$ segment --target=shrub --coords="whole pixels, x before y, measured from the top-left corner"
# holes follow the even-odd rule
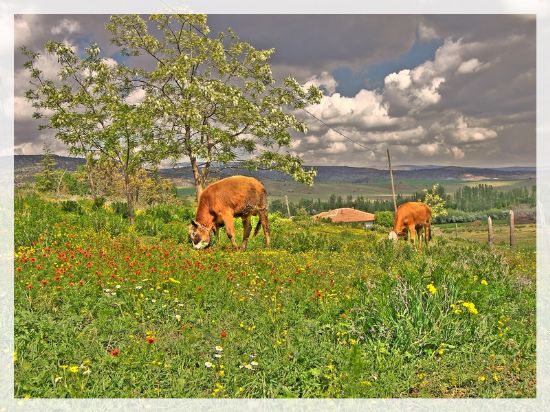
[[[99,197],[95,197],[93,201],[92,210],[95,210],[102,209],[106,201],[105,197],[101,197],[101,196]]]
[[[128,208],[128,204],[125,202],[113,202],[112,204],[111,202],[111,207],[114,213],[119,215],[123,217],[124,218],[128,218],[129,212]]]
[[[393,225],[394,216],[393,212],[387,211],[381,211],[375,213],[375,223],[378,225],[391,228]]]
[[[60,204],[61,210],[65,212],[77,213],[78,214],[83,214],[83,212],[82,208],[79,203],[73,200],[67,200],[60,202]]]

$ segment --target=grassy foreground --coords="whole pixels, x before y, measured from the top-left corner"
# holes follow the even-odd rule
[[[207,251],[195,252],[184,242],[186,221],[174,222],[189,212],[165,206],[143,212],[133,227],[110,211],[84,202],[77,207],[62,206],[29,195],[16,200],[15,321],[15,396],[41,397],[535,397],[535,253],[531,250],[493,249],[466,240],[435,239],[429,250],[419,253],[402,241],[396,247],[386,240],[386,233],[271,217],[273,248],[264,251],[262,236],[253,239],[247,252],[230,252],[224,232],[219,243]]]

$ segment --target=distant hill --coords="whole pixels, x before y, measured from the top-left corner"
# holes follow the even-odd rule
[[[515,168],[483,168],[448,166],[434,166],[426,169],[418,168],[394,171],[394,178],[401,180],[418,179],[461,180],[497,180],[532,179],[536,177],[536,168],[519,167]],[[319,183],[326,182],[358,183],[365,184],[373,180],[389,178],[388,171],[382,169],[339,166],[312,166],[318,171],[315,181]],[[263,170],[251,171],[235,167],[219,170],[219,176],[224,177],[239,174],[265,179],[280,181],[288,181],[293,180],[289,176],[279,172]],[[167,177],[192,179],[192,172],[190,166],[185,166],[172,169],[164,169],[160,172]]]
[[[507,180],[534,179],[536,175],[536,167],[477,168],[473,167],[447,166],[430,165],[426,166],[401,165],[394,172],[394,177],[399,180],[420,179],[457,180],[479,181],[490,180]],[[388,178],[388,171],[382,169],[340,166],[313,166],[317,171],[316,183],[331,183],[335,182],[365,184],[371,181]],[[16,185],[31,180],[34,174],[40,171],[40,165],[41,155],[15,155],[14,164]],[[217,176],[224,177],[239,174],[257,177],[262,180],[285,181],[293,180],[288,176],[279,172],[266,170],[252,171],[240,168],[235,165],[218,171]],[[161,170],[161,175],[168,178],[189,180],[193,178],[190,166],[183,165],[179,167]],[[86,162],[83,158],[67,157],[54,155],[58,168],[73,171]]]

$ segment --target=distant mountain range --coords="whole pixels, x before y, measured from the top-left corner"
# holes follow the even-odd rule
[[[412,165],[395,166],[394,177],[399,180],[418,179],[460,180],[495,180],[534,179],[536,175],[536,167],[510,167],[486,168],[428,165],[424,166]],[[388,178],[388,169],[383,169],[341,166],[313,166],[317,171],[316,182],[334,182],[357,183],[365,184],[372,180],[384,179]],[[23,182],[32,180],[32,176],[40,170],[40,161],[43,155],[15,155],[14,164],[16,185]],[[221,177],[239,174],[252,176],[262,179],[281,181],[290,181],[291,177],[279,172],[266,170],[250,171],[234,165],[216,172]],[[192,172],[189,165],[182,164],[178,167],[161,170],[161,175],[168,178],[179,179],[192,179]],[[73,171],[79,166],[86,162],[81,158],[58,156],[54,156],[58,168]]]

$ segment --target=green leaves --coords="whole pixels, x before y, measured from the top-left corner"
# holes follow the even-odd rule
[[[156,130],[158,137],[174,150],[170,154],[170,158],[188,157],[196,167],[195,181],[203,185],[211,163],[225,163],[237,160],[244,153],[255,155],[250,162],[276,168],[291,175],[299,181],[311,183],[314,175],[302,169],[301,161],[295,157],[284,157],[268,150],[289,146],[293,132],[305,133],[306,127],[291,111],[320,100],[321,92],[314,86],[305,91],[294,78],[289,77],[279,86],[275,86],[269,61],[274,49],[257,50],[249,43],[241,41],[234,32],[220,33],[214,38],[208,36],[209,30],[206,15],[152,15],[149,20],[157,27],[155,34],[140,16],[112,16],[106,28],[113,34],[113,43],[121,47],[125,54],[149,57],[155,65],[154,69],[135,72],[130,76],[133,82],[142,86],[148,95],[144,103],[155,119],[162,119]],[[198,159],[205,160],[203,166],[198,166]],[[270,161],[266,161],[266,153],[270,153]]]

